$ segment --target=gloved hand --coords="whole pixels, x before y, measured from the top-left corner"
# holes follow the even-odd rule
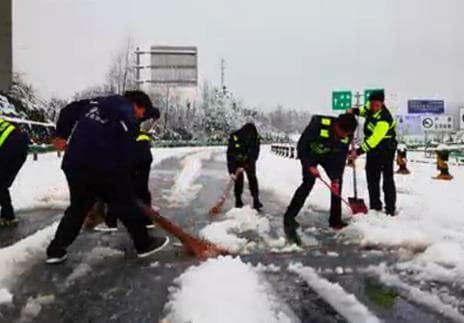
[[[356,149],[352,149],[349,153],[348,158],[349,161],[350,159],[353,163],[359,156],[357,152]]]
[[[338,193],[339,195],[340,193],[340,181],[337,179],[331,181],[331,187],[333,191]]]
[[[67,143],[66,139],[58,137],[55,137],[52,142],[53,146],[59,151],[62,151],[66,149]]]
[[[317,177],[315,178],[319,178],[320,177],[320,173],[317,167],[318,166],[310,166],[308,169],[312,176]]]

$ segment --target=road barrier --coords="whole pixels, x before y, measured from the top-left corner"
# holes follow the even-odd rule
[[[294,145],[290,144],[272,144],[271,147],[271,152],[279,156],[287,158],[296,159],[297,157],[296,147]]]

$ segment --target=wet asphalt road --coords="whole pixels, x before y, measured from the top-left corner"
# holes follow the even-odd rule
[[[169,246],[156,256],[143,259],[136,258],[129,238],[122,228],[116,233],[83,232],[69,249],[69,259],[64,265],[52,266],[44,265],[45,256],[31,265],[30,269],[20,276],[10,290],[14,295],[13,306],[0,305],[0,322],[24,322],[28,318],[21,312],[30,298],[53,294],[54,300],[49,304],[42,305],[40,312],[32,321],[39,322],[156,322],[164,317],[164,307],[168,299],[168,288],[173,285],[173,280],[189,267],[200,262],[185,254],[173,236]],[[450,322],[446,318],[401,296],[401,292],[386,288],[374,278],[356,270],[371,264],[378,264],[383,261],[394,262],[397,256],[388,252],[375,252],[360,249],[355,246],[338,243],[331,231],[327,229],[327,219],[324,213],[306,211],[298,217],[304,228],[314,227],[323,228],[313,233],[320,244],[304,252],[271,254],[267,250],[257,249],[254,253],[241,256],[244,261],[254,264],[260,263],[281,266],[281,271],[263,273],[278,295],[302,322],[344,322],[343,318],[301,279],[296,275],[285,270],[289,263],[298,262],[324,271],[321,275],[333,282],[338,282],[347,292],[352,293],[378,317],[385,322]],[[154,203],[160,207],[160,213],[196,233],[212,220],[207,213],[223,188],[226,172],[224,163],[217,157],[203,162],[202,174],[196,182],[203,185],[196,198],[185,206],[172,208],[166,197],[181,167],[179,159],[173,158],[162,162],[153,169],[151,181]],[[36,210],[19,214],[22,223],[12,230],[0,229],[0,247],[6,247],[59,219],[61,212],[56,210]],[[282,236],[281,216],[286,207],[271,192],[263,191],[262,198],[265,208],[263,214],[270,219],[274,237]],[[325,270],[337,267],[352,268],[354,272],[340,275]],[[91,257],[98,252],[111,254],[106,257]],[[246,236],[259,241],[259,237],[250,233]],[[225,206],[226,211],[232,206],[229,200]],[[330,252],[337,252],[337,257],[330,256]],[[155,229],[153,234],[164,234]],[[246,199],[251,199],[246,191]]]

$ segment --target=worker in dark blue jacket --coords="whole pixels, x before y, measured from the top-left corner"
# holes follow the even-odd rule
[[[143,123],[136,138],[133,155],[135,162],[132,172],[132,183],[136,199],[148,206],[151,207],[152,203],[152,199],[149,187],[149,178],[153,157],[151,151],[151,143],[152,137],[150,131],[145,128],[151,128],[151,125],[160,118],[160,111],[155,107],[152,119]],[[98,231],[117,231],[117,214],[109,204],[105,218],[105,225],[101,225],[94,228]],[[147,218],[146,223],[146,228],[153,228],[154,224]],[[147,122],[148,126],[144,126]]]
[[[128,91],[122,96],[117,95],[73,102],[61,110],[57,124],[54,144],[56,148],[66,150],[62,165],[67,179],[70,192],[70,205],[67,209],[59,225],[54,238],[47,249],[47,263],[62,263],[68,255],[66,249],[77,237],[87,214],[97,199],[101,198],[116,210],[118,219],[122,221],[133,241],[139,257],[145,257],[163,248],[169,241],[167,237],[160,238],[150,237],[145,226],[146,220],[136,203],[131,176],[135,163],[133,152],[140,121],[153,116],[154,110],[150,99],[146,94],[140,91]]]
[[[9,189],[26,159],[28,151],[29,139],[27,134],[19,129],[14,125],[0,117],[0,205],[1,209],[0,218],[0,227],[3,227],[15,225],[17,222],[11,200]]]
[[[301,240],[297,232],[299,225],[295,219],[305,202],[315,183],[316,178],[320,176],[317,166],[321,165],[324,169],[331,180],[332,187],[341,193],[343,174],[349,149],[349,145],[353,134],[357,126],[357,122],[354,116],[347,114],[342,114],[336,118],[329,116],[313,116],[309,124],[299,139],[297,146],[298,156],[302,166],[303,181],[296,191],[284,215],[284,229],[288,242],[300,245]],[[330,227],[337,230],[341,229],[346,225],[341,218],[341,203],[340,194],[337,195],[332,193],[329,222]]]

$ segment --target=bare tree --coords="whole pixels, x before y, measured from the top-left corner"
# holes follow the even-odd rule
[[[113,57],[107,75],[106,80],[111,92],[118,94],[122,94],[128,89],[135,88],[136,83],[135,66],[135,54],[134,56],[135,47],[133,41],[131,37],[127,37],[125,41],[124,45]]]

